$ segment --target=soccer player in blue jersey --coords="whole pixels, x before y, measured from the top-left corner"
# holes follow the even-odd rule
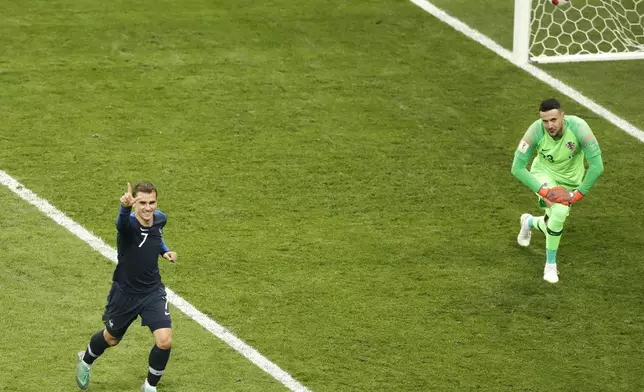
[[[604,170],[600,146],[589,126],[583,119],[572,115],[565,115],[557,99],[548,99],[540,103],[540,119],[533,122],[522,138],[516,150],[511,171],[514,176],[539,196],[539,206],[545,209],[544,215],[536,217],[526,213],[521,216],[520,221],[521,228],[517,238],[518,245],[529,246],[533,227],[546,235],[546,263],[544,269],[544,280],[553,283],[559,282],[556,256],[563,231],[565,221],[569,214],[571,205],[582,200]],[[526,169],[529,160],[536,154],[530,169]],[[584,157],[588,164],[588,171],[584,165]]]
[[[163,229],[167,221],[166,215],[157,208],[157,188],[151,183],[140,183],[135,186],[133,194],[129,182],[126,193],[120,199],[121,206],[116,223],[117,236],[118,263],[115,269],[103,317],[105,328],[97,332],[91,337],[87,349],[79,353],[76,369],[76,382],[83,391],[88,388],[90,373],[94,361],[102,355],[107,348],[117,345],[121,340],[132,322],[140,315],[142,325],[148,326],[154,337],[155,343],[149,355],[149,371],[146,379],[141,387],[141,392],[154,392],[169,359],[172,343],[172,324],[165,289],[158,269],[158,257],[161,256],[171,262],[177,261],[177,254],[169,249],[163,239]],[[130,212],[134,205],[136,211]]]

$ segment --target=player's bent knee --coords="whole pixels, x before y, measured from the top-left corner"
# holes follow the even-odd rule
[[[158,347],[163,350],[169,350],[172,346],[173,341],[172,330],[169,328],[163,328],[155,331],[154,330],[155,342]]]
[[[103,335],[107,343],[111,346],[115,346],[120,343],[120,339],[113,336],[105,329],[104,330]]]
[[[550,210],[550,219],[554,220],[555,221],[563,223],[566,219],[569,213],[569,211],[570,207],[562,204],[557,203],[552,206]]]
[[[163,350],[167,350],[171,349],[172,345],[172,338],[170,338],[165,340],[159,341],[156,342],[157,347],[158,347]]]

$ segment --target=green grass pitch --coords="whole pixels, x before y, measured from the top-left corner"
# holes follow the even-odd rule
[[[164,238],[180,255],[177,265],[160,263],[166,285],[231,331],[313,391],[643,391],[642,283],[644,261],[641,211],[644,144],[403,0],[330,1],[164,0],[110,1],[66,0],[17,2],[0,0],[0,167],[114,247],[118,201],[128,181],[151,180],[159,187],[159,207],[170,216]],[[98,328],[114,265],[5,188],[0,187],[0,391],[74,391],[74,357]],[[587,118],[600,142],[607,171],[567,221],[559,254],[560,284],[543,282],[544,240],[536,232],[530,249],[515,245],[521,212],[538,213],[534,196],[509,174],[514,150],[526,127],[536,118],[539,100],[559,96],[567,112]],[[174,308],[175,346],[159,392],[282,391],[286,388]],[[642,61],[543,67],[639,127],[644,127],[641,99]],[[90,391],[137,391],[147,371],[147,355],[154,340],[135,322],[122,344],[96,361]],[[509,48],[512,28],[512,2],[435,1],[438,5]]]

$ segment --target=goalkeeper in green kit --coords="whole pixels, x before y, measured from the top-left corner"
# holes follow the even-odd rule
[[[603,171],[603,164],[599,145],[588,124],[577,116],[565,115],[559,102],[554,99],[547,99],[540,104],[540,118],[530,126],[518,145],[512,166],[512,174],[531,190],[539,195],[539,206],[545,209],[545,215],[536,217],[526,213],[520,216],[521,228],[517,238],[518,245],[529,246],[533,227],[546,235],[546,262],[544,270],[544,280],[553,283],[559,282],[556,260],[557,252],[563,231],[565,221],[572,205],[582,200]],[[535,152],[537,153],[529,171],[525,168]],[[584,155],[588,163],[587,173],[584,166]]]

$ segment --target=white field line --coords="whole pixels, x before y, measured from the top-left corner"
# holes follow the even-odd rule
[[[644,132],[600,105],[573,88],[531,64],[522,64],[515,61],[511,52],[501,46],[491,39],[457,19],[425,0],[409,0],[445,23],[486,47],[513,64],[568,96],[644,143]],[[256,350],[242,341],[225,328],[204,314],[170,289],[166,288],[169,300],[177,308],[241,354],[292,391],[303,392],[311,391],[262,355]],[[4,171],[0,170],[0,183],[37,208],[54,221],[88,244],[94,249],[112,261],[117,262],[116,251],[99,238],[68,217],[49,203],[22,185]]]
[[[258,352],[258,351],[241,340],[215,321],[207,316],[174,292],[166,287],[168,300],[181,311],[234,349],[289,389],[295,392],[311,392],[291,376]],[[5,172],[0,169],[0,183],[11,190],[21,198],[36,207],[47,216],[85,242],[95,250],[113,262],[117,263],[117,252],[102,240],[68,217],[46,200],[41,198]]]
[[[511,63],[581,104],[637,139],[644,143],[644,132],[625,120],[616,115],[584,95],[580,92],[533,65],[529,64],[520,63],[514,60],[512,52],[504,48],[490,38],[484,35],[466,24],[425,0],[410,0],[410,1],[440,20],[445,23],[494,52]],[[512,4],[509,0],[507,4]]]

